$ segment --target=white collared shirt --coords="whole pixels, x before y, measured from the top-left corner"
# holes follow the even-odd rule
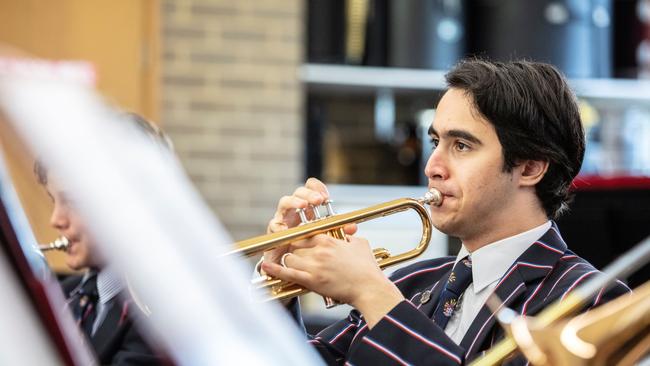
[[[120,276],[111,268],[105,268],[98,273],[97,282],[98,297],[97,306],[97,314],[93,325],[92,332],[93,336],[104,320],[108,312],[113,305],[111,301],[113,299],[120,293],[125,286],[121,276]]]
[[[551,227],[551,220],[530,230],[495,242],[482,247],[471,253],[473,281],[462,295],[460,307],[455,310],[445,329],[445,333],[457,344],[460,343],[489,296],[495,288],[498,282],[514,262],[537,240]],[[470,253],[463,244],[456,258],[456,263]]]

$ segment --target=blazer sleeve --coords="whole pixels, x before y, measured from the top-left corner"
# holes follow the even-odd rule
[[[143,365],[160,365],[164,364],[163,359],[152,351],[151,349],[137,331],[133,325],[132,325],[126,333],[120,348],[113,356],[110,363],[112,365],[134,366]]]
[[[387,313],[370,331],[358,310],[352,310],[346,318],[337,322],[310,338],[309,343],[313,344],[327,365],[349,364],[354,365],[387,365],[396,364],[427,365],[459,365],[464,363],[464,349],[455,344],[433,321],[418,309],[409,300],[404,300]],[[407,298],[412,296],[411,292],[436,282],[432,278],[412,276],[422,269],[427,273],[432,273],[429,268],[438,268],[445,260],[418,263],[416,267],[411,266],[395,272],[390,280],[401,279],[408,275],[409,283],[401,282],[398,286]],[[298,308],[288,309],[295,316],[300,314],[298,304],[294,303]]]
[[[124,324],[119,326],[123,332],[122,336],[116,336],[114,340],[114,349],[109,347],[106,351],[106,356],[111,355],[109,361],[100,356],[100,360],[102,364],[107,363],[114,365],[132,366],[147,365],[158,365],[169,364],[163,354],[156,352],[144,338],[141,333],[138,325],[142,322],[143,313],[135,309],[129,308],[128,316]]]
[[[434,365],[461,365],[464,361],[464,350],[453,342],[436,324],[408,301],[403,301],[394,308],[386,315],[368,332],[359,340],[351,351],[348,357],[349,362],[354,365],[389,364]]]
[[[346,362],[352,365],[402,365],[406,364],[415,365],[459,365],[464,363],[464,350],[453,342],[437,325],[411,303],[405,300],[399,304],[386,315],[369,331],[359,312],[354,309],[348,317],[328,327],[310,340],[328,365],[338,365]]]

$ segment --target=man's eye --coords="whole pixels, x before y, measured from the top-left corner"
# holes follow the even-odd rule
[[[457,142],[456,146],[459,151],[465,151],[469,150],[469,146],[462,142]]]
[[[68,206],[72,205],[72,199],[66,195],[62,194],[60,195],[59,196],[59,204],[63,205]]]
[[[438,146],[439,142],[439,139],[435,138],[431,138],[430,141],[431,145],[432,143],[432,148],[434,149]]]

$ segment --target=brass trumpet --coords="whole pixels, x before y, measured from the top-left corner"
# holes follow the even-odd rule
[[[398,199],[343,214],[335,214],[331,206],[331,201],[325,202],[326,214],[322,218],[318,207],[312,207],[314,220],[309,222],[305,210],[298,211],[303,223],[296,227],[283,231],[260,236],[234,243],[235,249],[226,255],[237,254],[247,256],[253,256],[269,250],[320,234],[326,233],[340,239],[345,239],[344,226],[348,224],[359,223],[405,211],[409,209],[414,209],[422,221],[422,236],[420,241],[412,250],[392,256],[387,249],[377,248],[373,250],[375,257],[380,268],[384,268],[417,257],[425,251],[431,238],[432,225],[428,210],[424,205],[431,204],[438,206],[442,204],[443,196],[438,190],[432,189],[419,199],[407,198]],[[293,298],[310,291],[300,286],[267,276],[263,276],[253,282],[253,286],[257,289],[268,289],[268,300]],[[326,298],[326,305],[330,307],[336,305],[334,301]]]
[[[64,236],[62,236],[49,243],[40,245],[39,244],[39,249],[44,252],[47,251],[53,250],[66,251],[69,245],[69,240]]]

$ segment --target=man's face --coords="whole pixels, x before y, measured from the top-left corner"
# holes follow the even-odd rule
[[[438,207],[431,205],[432,222],[439,230],[462,240],[475,238],[496,225],[503,225],[502,214],[508,210],[509,197],[517,188],[517,184],[513,178],[513,174],[504,172],[502,148],[493,125],[472,110],[471,99],[461,90],[452,88],[442,97],[429,132],[434,144],[434,148],[425,168],[429,186],[440,190],[444,197],[442,205]]]
[[[56,184],[52,183],[51,178],[46,187],[48,193],[52,199],[54,207],[50,220],[50,225],[56,229],[69,240],[69,245],[66,251],[67,255],[65,260],[68,267],[74,270],[79,270],[88,267],[95,267],[99,264],[96,258],[97,256],[93,247],[92,240],[84,226],[81,219],[77,214],[72,204],[65,193]]]

